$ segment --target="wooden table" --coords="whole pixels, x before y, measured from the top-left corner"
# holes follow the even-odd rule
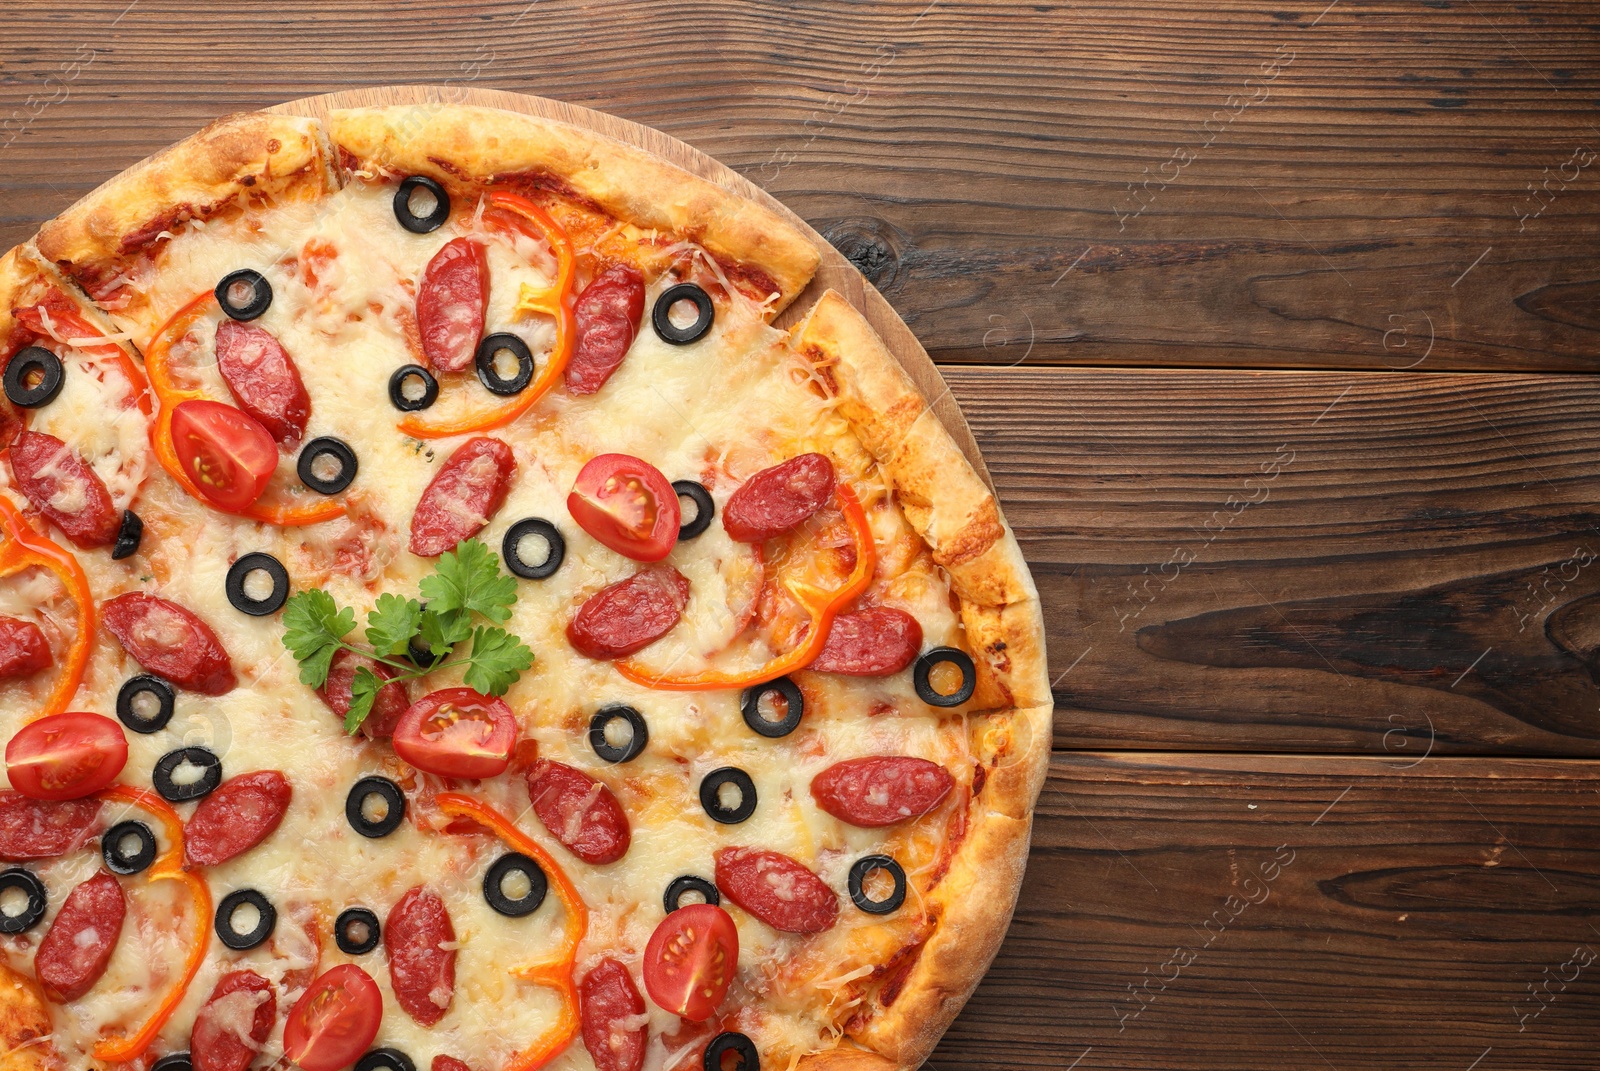
[[[560,97],[663,129],[735,167],[816,225],[879,286],[937,359],[972,424],[1045,598],[1057,707],[1055,761],[1016,924],[989,977],[930,1063],[937,1068],[1589,1069],[1600,1062],[1600,591],[1600,389],[1592,377],[1600,350],[1600,4],[1450,0],[974,4],[965,0],[872,4],[282,3],[10,3],[0,33],[0,246],[18,241],[100,180],[221,113],[352,86],[446,81]]]

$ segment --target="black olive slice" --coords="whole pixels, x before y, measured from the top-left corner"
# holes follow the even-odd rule
[[[238,610],[250,616],[267,616],[279,610],[289,598],[290,586],[288,573],[280,561],[271,555],[254,551],[237,559],[226,573],[225,589],[228,600]],[[249,577],[258,572],[266,574],[271,583],[271,590],[261,599],[252,598],[247,592],[246,584]]]
[[[28,899],[22,911],[14,915],[0,910],[0,933],[9,934],[21,933],[38,924],[47,912],[48,899],[45,887],[39,878],[24,868],[17,867],[0,872],[0,894],[10,889],[21,889]]]
[[[601,709],[592,717],[589,729],[589,741],[593,750],[604,761],[615,764],[629,761],[641,754],[647,745],[649,736],[647,723],[638,710],[626,704],[611,704]],[[620,746],[612,744],[606,732],[611,723],[618,720],[625,721],[629,727],[630,734],[626,743]]]
[[[708,528],[715,514],[715,505],[709,493],[702,484],[691,480],[681,480],[672,482],[672,487],[680,498],[686,498],[694,503],[695,511],[692,519],[681,521],[678,537],[680,541],[692,539],[704,533]]]
[[[336,943],[340,950],[349,955],[363,955],[375,949],[381,940],[381,927],[377,915],[371,910],[361,907],[351,907],[342,912],[337,918],[334,930]]]
[[[517,576],[527,579],[544,579],[554,574],[563,563],[565,552],[565,541],[559,530],[552,523],[539,518],[527,518],[512,525],[507,531],[502,543],[502,557],[508,570]],[[521,543],[531,535],[543,540],[546,546],[545,558],[537,563],[526,562],[520,555]]]
[[[116,709],[119,720],[130,730],[142,734],[153,734],[165,727],[173,716],[175,704],[175,693],[171,685],[161,678],[150,675],[138,675],[126,681],[119,691],[116,703]],[[157,708],[148,716],[139,710],[141,696],[152,696]]]
[[[699,797],[703,808],[714,821],[723,824],[737,824],[746,820],[754,813],[757,803],[757,794],[753,781],[745,771],[734,767],[725,767],[716,770],[706,776],[699,787]],[[740,796],[738,804],[730,808],[723,805],[720,796],[721,787],[731,784],[738,789]]]
[[[187,1050],[167,1055],[156,1061],[151,1067],[150,1071],[192,1071],[191,1055]]]
[[[390,378],[388,387],[390,400],[396,409],[406,412],[414,412],[426,409],[433,405],[438,398],[439,390],[438,381],[426,367],[412,364],[400,367]],[[421,393],[413,396],[412,382],[421,383]]]
[[[362,836],[372,839],[382,838],[393,832],[405,818],[405,798],[396,783],[379,775],[361,778],[353,787],[347,797],[345,811],[348,823]],[[387,805],[387,811],[381,818],[369,819],[365,812],[365,803],[368,798],[375,795],[381,797]]]
[[[400,1050],[385,1047],[371,1050],[365,1054],[356,1062],[354,1071],[417,1071],[412,1059]]]
[[[913,685],[920,699],[931,706],[942,707],[954,707],[966,702],[973,696],[976,683],[976,675],[974,663],[966,653],[952,647],[935,647],[919,655],[913,666]],[[941,693],[932,686],[930,675],[933,669],[942,662],[957,666],[962,675],[962,684],[958,690],[950,694]]]
[[[694,875],[683,875],[674,879],[667,887],[663,901],[666,912],[669,914],[679,909],[681,898],[686,894],[692,892],[699,893],[706,904],[719,905],[721,901],[720,893],[712,882]]]
[[[101,838],[101,849],[106,865],[113,873],[121,875],[133,875],[147,869],[155,860],[157,853],[156,839],[148,826],[139,821],[124,821],[110,828]],[[137,842],[131,852],[128,844],[130,840]]]
[[[662,340],[673,345],[685,345],[700,340],[711,328],[714,321],[714,306],[708,293],[695,283],[681,283],[662,291],[652,309],[652,324],[655,331]],[[670,311],[675,304],[686,299],[696,307],[696,320],[686,327],[679,327],[671,321]]]
[[[851,899],[858,908],[870,914],[889,914],[898,909],[904,902],[907,892],[907,880],[903,868],[891,857],[884,855],[870,855],[861,858],[852,866],[848,874],[847,885]],[[864,884],[867,878],[876,871],[886,872],[893,878],[894,888],[890,895],[882,900],[872,900],[865,891]]]
[[[732,1054],[737,1058],[732,1071],[759,1071],[760,1065],[759,1053],[753,1041],[746,1035],[736,1032],[723,1032],[713,1038],[704,1051],[702,1062],[704,1071],[729,1071],[724,1061],[727,1054]]]
[[[218,937],[227,947],[236,950],[247,950],[258,946],[268,939],[274,930],[277,918],[275,909],[263,894],[253,888],[234,891],[223,898],[216,912],[214,927]],[[236,929],[233,922],[233,915],[246,904],[254,907],[258,913],[255,926],[246,933]]]
[[[804,712],[804,697],[798,686],[788,677],[781,678],[745,689],[741,699],[741,712],[747,726],[760,735],[769,738],[778,738],[789,735],[800,725]],[[784,714],[780,720],[773,720],[765,715],[761,707],[762,698],[774,693],[783,700]]]
[[[535,370],[534,358],[528,345],[518,336],[508,333],[497,333],[484,338],[476,351],[475,366],[478,377],[485,387],[493,393],[505,396],[515,395],[523,391],[531,381]],[[517,372],[510,378],[501,377],[497,365],[497,357],[502,352],[509,352],[517,362]]]
[[[509,917],[523,917],[537,910],[547,895],[549,880],[537,862],[524,854],[509,852],[497,859],[488,870],[483,881],[483,893],[487,902],[496,912]],[[513,898],[505,894],[504,881],[514,873],[524,874],[530,888],[522,896]]]
[[[113,560],[122,560],[137,552],[142,541],[143,525],[141,518],[131,510],[124,510],[111,555]]]
[[[440,183],[426,176],[410,176],[400,183],[394,198],[393,207],[397,220],[403,228],[412,233],[423,234],[436,230],[448,219],[451,207],[450,197]],[[413,196],[419,189],[433,195],[434,208],[427,215],[418,215],[412,209]]]
[[[222,780],[222,762],[216,754],[205,747],[195,746],[177,749],[167,753],[158,760],[153,770],[152,781],[159,794],[169,802],[180,802],[202,798],[216,788]],[[186,783],[177,783],[172,775],[182,764],[200,767],[204,773],[197,780]]]
[[[333,495],[344,491],[355,479],[358,469],[358,460],[356,454],[346,442],[334,437],[319,437],[306,444],[302,450],[297,461],[297,474],[301,482],[313,491],[325,495]],[[323,456],[335,457],[340,467],[333,476],[325,478],[318,474],[316,462]]]
[[[216,299],[223,312],[230,318],[237,321],[252,321],[264,314],[272,303],[273,293],[270,283],[258,272],[248,269],[241,269],[225,276],[218,284],[214,291]]]
[[[17,353],[6,366],[3,381],[5,395],[16,406],[28,409],[39,408],[54,400],[63,386],[64,368],[61,361],[53,352],[38,346],[30,346]]]

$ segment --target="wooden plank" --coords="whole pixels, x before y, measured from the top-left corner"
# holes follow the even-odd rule
[[[1060,746],[1373,752],[1405,762],[1427,753],[1600,755],[1600,682],[1600,383],[1590,377],[1552,376],[951,368],[943,370],[971,423],[1043,596],[1057,706],[1057,742]]]
[[[1036,817],[1033,852],[1013,928],[989,975],[928,1064],[942,1071],[979,1067],[1236,1071],[1333,1068],[1338,1071],[1590,1069],[1600,1042],[1600,806],[1593,766],[1587,762],[1432,758],[1406,771],[1380,758],[1349,759],[1084,753],[1058,755]]]
[[[1600,174],[1600,36],[1595,3],[1311,0],[1216,5],[1159,0],[1140,5],[903,0],[882,4],[595,6],[570,0],[410,3],[399,16],[391,8],[150,2],[65,5],[32,1],[7,7],[7,61],[0,86],[0,243],[12,244],[100,180],[225,111],[265,106],[326,89],[425,81],[536,92],[613,112],[686,140],[768,187],[865,267],[935,357],[950,361],[1456,369],[1593,369]]]

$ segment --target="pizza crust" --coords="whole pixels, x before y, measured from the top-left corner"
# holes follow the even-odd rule
[[[650,154],[581,127],[498,109],[438,104],[418,105],[332,111],[328,118],[332,140],[354,168],[388,174],[425,174],[445,182],[464,173],[483,182],[533,176],[535,182],[552,180],[618,218],[700,244],[721,259],[761,270],[778,287],[774,313],[791,303],[808,284],[821,258],[809,238],[770,210]]]

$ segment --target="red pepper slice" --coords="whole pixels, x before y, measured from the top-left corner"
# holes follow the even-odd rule
[[[33,529],[19,510],[8,499],[0,498],[0,579],[34,566],[44,568],[56,576],[74,602],[78,617],[77,630],[58,680],[44,707],[35,713],[34,719],[64,712],[76,693],[84,675],[96,630],[96,609],[89,583],[76,557]]]
[[[484,431],[505,426],[527,411],[557,383],[570,360],[576,336],[574,281],[576,258],[570,236],[550,215],[525,197],[497,190],[488,195],[489,205],[503,212],[490,220],[515,228],[530,237],[548,242],[558,261],[556,284],[540,291],[524,285],[517,313],[532,312],[550,316],[556,321],[557,339],[545,365],[535,380],[512,401],[442,423],[429,423],[409,415],[397,424],[403,433],[423,440]]]
[[[493,808],[469,796],[449,792],[437,794],[435,801],[441,810],[453,817],[469,819],[491,830],[511,847],[535,860],[550,880],[566,914],[562,947],[549,959],[513,971],[522,980],[557,991],[561,1004],[561,1013],[556,1025],[535,1040],[505,1067],[504,1071],[536,1071],[565,1050],[581,1030],[577,988],[573,975],[578,947],[588,928],[587,908],[562,868],[542,847],[517,828],[511,820]]]
[[[615,663],[618,672],[635,683],[664,690],[695,691],[740,688],[770,681],[806,667],[816,658],[825,644],[835,616],[864,592],[872,579],[876,566],[875,544],[865,513],[853,489],[841,481],[835,489],[835,501],[850,529],[856,556],[855,567],[844,585],[831,591],[785,582],[790,593],[810,615],[810,626],[805,641],[793,650],[751,670],[736,672],[709,670],[682,676],[667,676],[628,660]]]
[[[122,801],[142,808],[155,816],[162,824],[168,843],[167,850],[157,857],[149,871],[150,880],[177,880],[187,885],[194,900],[195,924],[186,958],[183,976],[166,995],[150,1018],[130,1037],[108,1037],[96,1043],[92,1053],[96,1059],[109,1063],[120,1063],[136,1059],[149,1047],[186,994],[204,959],[208,944],[213,908],[209,887],[201,876],[183,870],[183,823],[174,810],[155,792],[124,785],[115,785],[99,793],[100,798]]]
[[[170,351],[173,344],[185,335],[198,319],[212,309],[216,300],[213,292],[199,294],[182,307],[155,333],[145,353],[145,364],[151,386],[161,406],[150,431],[152,445],[162,466],[190,496],[202,502],[208,502],[189,477],[178,459],[172,437],[172,418],[174,409],[183,401],[208,399],[204,392],[175,386],[172,380]],[[302,505],[257,502],[243,512],[243,516],[279,526],[302,526],[337,518],[347,511],[342,503],[325,500],[319,497]]]

